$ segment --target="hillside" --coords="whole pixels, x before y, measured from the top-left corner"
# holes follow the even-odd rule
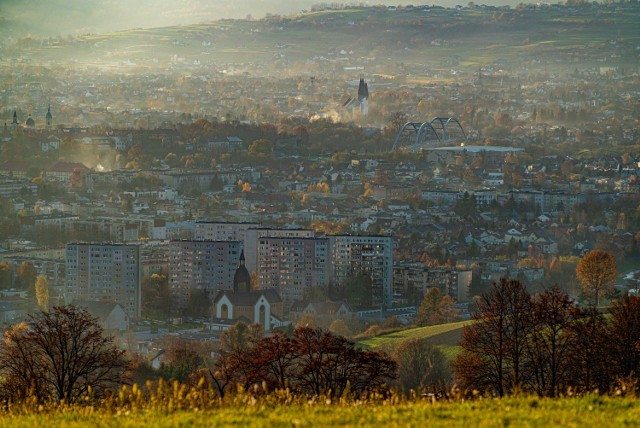
[[[245,72],[258,75],[274,72],[269,65],[291,70],[306,63],[306,68],[314,68],[314,63],[335,62],[339,67],[358,66],[371,73],[387,73],[391,77],[397,72],[455,68],[471,73],[476,72],[479,66],[494,65],[506,68],[520,67],[526,64],[541,64],[550,69],[557,67],[572,69],[578,65],[618,64],[637,65],[636,47],[640,44],[640,16],[637,5],[623,7],[583,7],[579,9],[563,7],[509,9],[505,8],[464,8],[459,10],[439,8],[408,8],[392,11],[385,8],[364,8],[313,12],[287,17],[274,16],[259,20],[223,20],[205,24],[148,29],[136,29],[106,34],[89,34],[84,36],[42,39],[22,38],[6,45],[9,55],[25,56],[30,61],[43,61],[53,64],[75,64],[79,66],[120,67],[133,71],[183,66],[187,68],[231,72],[230,66],[241,64],[252,66]]]
[[[382,335],[358,342],[360,346],[388,352],[392,352],[401,342],[411,339],[428,339],[431,344],[438,346],[449,359],[453,358],[459,350],[458,344],[462,336],[463,328],[473,321],[463,321],[453,323],[431,326],[414,328]]]

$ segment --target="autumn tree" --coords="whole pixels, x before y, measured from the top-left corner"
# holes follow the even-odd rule
[[[48,278],[44,275],[38,275],[36,279],[35,286],[35,292],[38,305],[42,311],[47,311],[49,304],[49,283]]]
[[[296,322],[295,327],[305,327],[318,328],[319,324],[318,320],[314,315],[310,314],[304,314],[298,318]]]
[[[434,287],[429,289],[424,295],[424,297],[417,311],[416,320],[416,324],[419,326],[425,326],[452,322],[458,319],[458,313],[455,309],[453,299],[447,295],[442,295],[439,289]]]
[[[210,317],[212,309],[211,300],[208,293],[207,289],[194,289],[189,296],[189,298],[185,312],[185,315],[195,318],[201,318]]]
[[[253,368],[250,364],[249,351],[258,344],[259,340],[264,336],[264,330],[262,326],[258,324],[253,324],[247,325],[243,322],[239,322],[226,330],[221,335],[221,343],[220,350],[208,374],[212,384],[216,389],[220,396],[224,397],[229,387],[233,385],[239,385],[248,386],[248,384],[253,377]]]
[[[272,142],[266,139],[260,139],[252,141],[248,148],[248,155],[255,157],[265,157],[270,156],[273,150],[274,146]]]
[[[283,389],[289,386],[296,370],[296,360],[298,357],[294,344],[293,339],[281,332],[277,332],[268,337],[260,339],[256,346],[251,349],[248,354],[249,362],[249,377],[245,379],[245,384],[253,384],[260,383],[265,386],[270,390]]]
[[[223,331],[220,337],[221,343],[221,349],[227,351],[232,351],[239,350],[243,351],[252,347],[258,342],[260,338],[264,336],[265,331],[262,325],[257,323],[253,323],[248,325],[242,322],[239,322]]]
[[[393,135],[398,132],[403,125],[409,121],[409,116],[405,113],[396,111],[389,115],[387,119],[387,128],[392,136]]]
[[[329,327],[329,331],[330,331],[334,334],[346,337],[350,337],[353,333],[352,329],[351,329],[345,320],[341,319],[337,319],[332,321]]]
[[[163,362],[160,368],[160,375],[166,379],[174,379],[183,382],[187,381],[192,374],[196,373],[199,369],[204,368],[210,363],[209,359],[212,349],[211,345],[204,342],[178,339],[173,339],[169,344],[163,356]]]
[[[346,278],[343,284],[340,295],[336,296],[338,299],[343,298],[347,300],[351,306],[357,309],[368,308],[371,306],[373,292],[372,285],[373,287],[373,282],[370,276],[364,273],[357,273]]]
[[[39,402],[51,399],[72,402],[77,400],[91,388],[94,394],[101,395],[110,389],[118,387],[123,383],[125,370],[128,364],[123,352],[114,345],[113,338],[105,335],[97,320],[85,310],[72,306],[53,307],[50,312],[39,312],[31,316],[27,323],[18,325],[4,333],[4,346],[0,348],[0,370],[2,391],[9,398],[16,399],[25,398],[32,392]]]
[[[581,281],[583,290],[586,295],[594,301],[595,306],[599,306],[601,296],[608,294],[614,290],[613,286],[617,277],[617,267],[616,262],[612,254],[601,250],[595,250],[586,254],[579,262],[576,268],[576,276]]]
[[[335,335],[328,331],[303,327],[295,330],[293,340],[297,357],[297,369],[293,383],[300,392],[312,395],[318,395],[325,393],[339,397],[348,390],[357,396],[367,391],[378,388],[388,381],[396,377],[397,365],[393,360],[384,354],[372,351],[357,349],[354,343],[343,337]]]

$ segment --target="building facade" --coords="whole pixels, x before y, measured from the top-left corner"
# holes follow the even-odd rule
[[[330,267],[331,271],[331,281],[335,286],[340,287],[348,277],[359,273],[363,273],[371,277],[373,294],[372,299],[372,306],[392,307],[393,299],[393,240],[391,236],[371,235],[354,236],[348,235],[329,236],[331,255]]]
[[[139,318],[141,314],[141,291],[142,275],[140,257],[140,247],[136,244],[70,243],[66,245],[65,264],[65,302],[70,303],[77,301],[106,301],[120,304],[130,319]]]
[[[254,227],[247,230],[244,235],[244,249],[246,261],[246,266],[249,272],[256,272],[258,267],[258,249],[259,239],[264,237],[283,238],[313,238],[315,234],[314,230],[304,229],[283,229],[261,228]]]
[[[264,237],[260,237],[258,241],[257,256],[257,271],[258,282],[261,289],[273,289],[277,290],[286,304],[290,305],[293,301],[303,299],[306,290],[314,288],[326,289],[329,279],[329,251],[327,238]]]
[[[196,221],[194,228],[194,240],[221,241],[238,241],[243,242],[245,238],[245,234],[248,229],[260,227],[260,225],[256,223],[244,222],[223,222],[201,221]]]
[[[211,299],[218,290],[232,290],[235,271],[239,264],[242,247],[241,242],[233,241],[217,241],[175,240],[169,243],[169,284],[175,299],[178,310],[183,310],[187,307],[191,293],[195,290],[206,290]]]
[[[396,299],[401,303],[415,305],[419,303],[426,292],[431,288],[438,288],[443,295],[447,295],[459,302],[465,302],[469,300],[468,295],[469,289],[472,279],[472,269],[434,268],[428,267],[421,263],[402,263],[394,266],[394,299]]]

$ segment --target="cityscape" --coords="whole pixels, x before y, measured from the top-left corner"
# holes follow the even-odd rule
[[[253,399],[270,400],[284,390],[299,407],[306,397],[384,397],[407,404],[414,398],[455,403],[462,397],[551,397],[636,394],[640,355],[640,295],[640,6],[635,2],[590,3],[572,0],[565,3],[430,5],[348,3],[289,4],[274,1],[271,12],[206,2],[179,16],[141,16],[141,24],[123,28],[97,7],[85,22],[39,25],[10,1],[0,12],[0,158],[0,325],[5,339],[0,354],[0,399],[17,403],[36,390],[35,403],[90,399],[111,400],[122,385],[146,385],[148,398],[175,381],[223,404],[254,391]],[[14,363],[53,336],[71,334],[75,321],[108,354],[90,361],[98,365],[66,389],[48,379],[48,367],[30,371]],[[613,425],[632,424],[635,416],[622,412]],[[238,424],[292,424],[286,419]],[[306,424],[327,425],[327,420],[300,419]],[[562,425],[553,415],[543,424]]]

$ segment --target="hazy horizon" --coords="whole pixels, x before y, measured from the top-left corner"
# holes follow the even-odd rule
[[[222,19],[241,19],[250,15],[254,18],[261,18],[268,14],[293,14],[323,2],[316,0],[298,0],[293,2],[285,0],[249,0],[241,2],[232,2],[228,0],[140,0],[134,3],[120,0],[0,0],[0,24],[3,37],[20,37],[30,34],[40,36],[76,35],[90,33],[104,33],[135,28],[147,28],[194,24]],[[377,0],[373,2],[356,2],[364,4],[383,4],[388,5],[411,4],[417,5],[424,4],[452,7],[458,4],[468,5],[467,1],[450,0],[428,1],[411,1]],[[477,4],[514,6],[522,2],[518,0],[486,0]]]

